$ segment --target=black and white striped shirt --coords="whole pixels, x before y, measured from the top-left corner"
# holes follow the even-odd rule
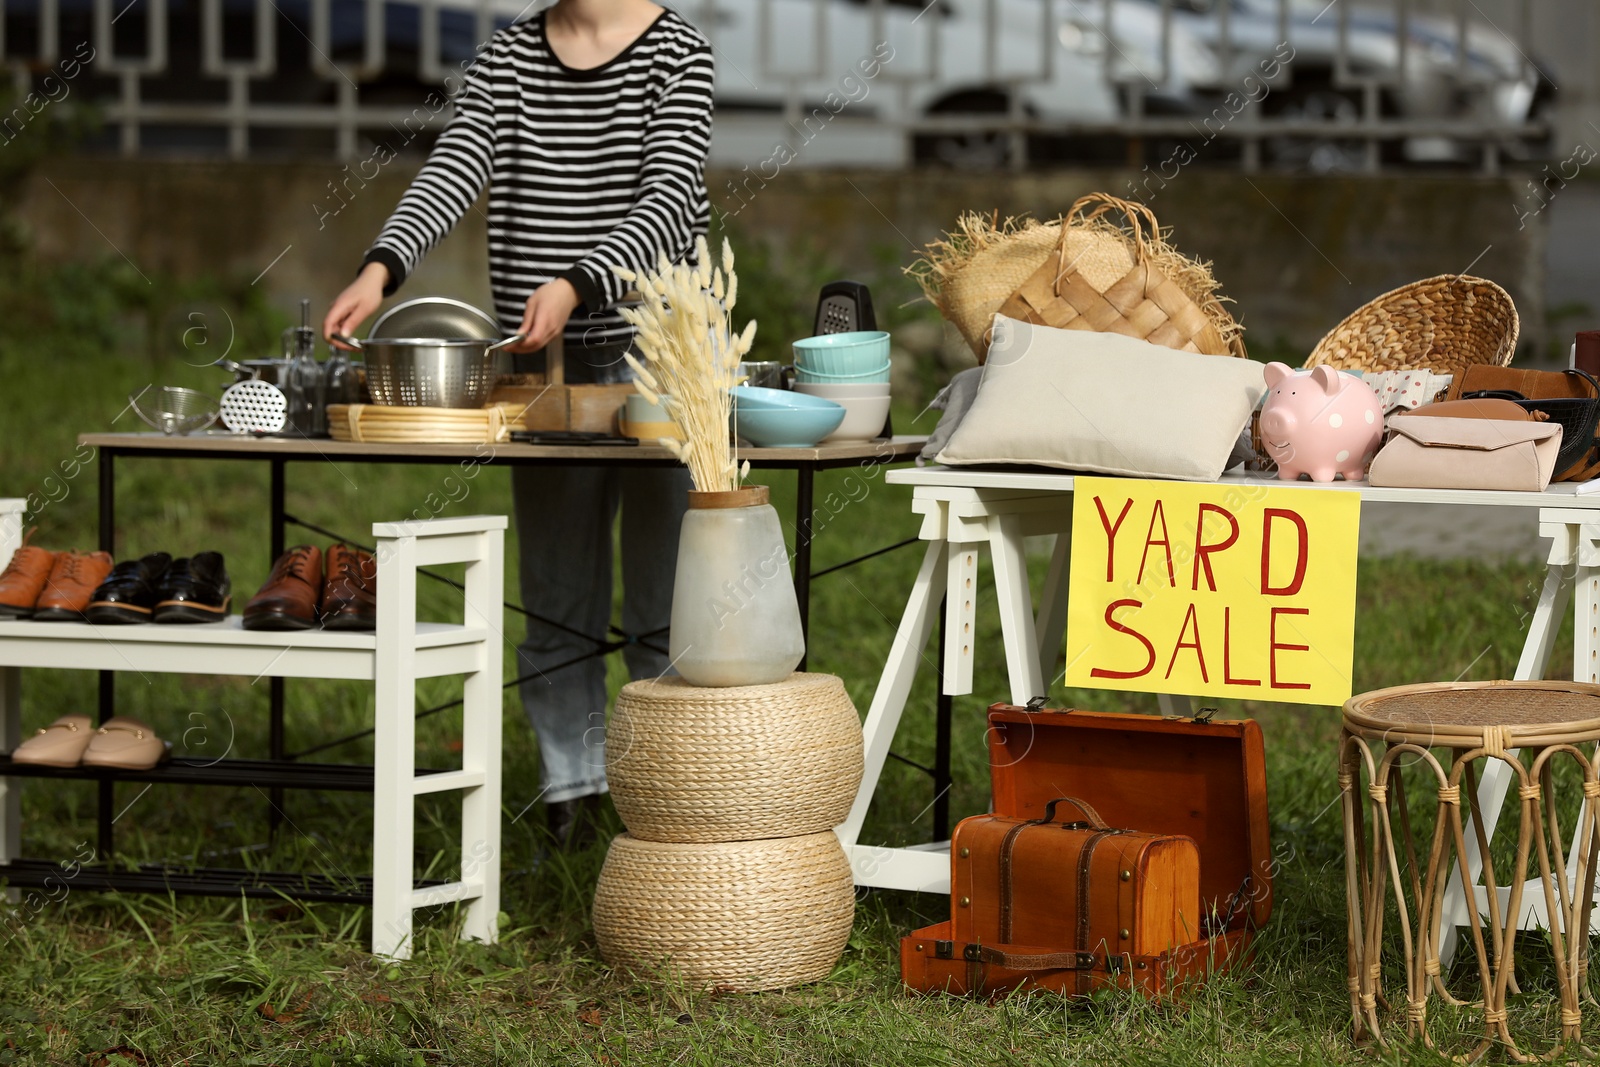
[[[628,289],[611,268],[653,269],[662,250],[675,262],[692,252],[695,237],[706,232],[710,212],[703,178],[713,111],[713,62],[710,46],[698,31],[669,9],[623,52],[600,67],[580,71],[565,66],[547,44],[544,13],[496,33],[455,100],[455,114],[363,261],[383,263],[391,274],[390,294],[471,207],[487,184],[490,275],[496,313],[508,330],[521,322],[526,301],[536,288],[556,278],[568,279],[583,302],[566,329],[568,346],[616,343],[632,336],[613,306]]]

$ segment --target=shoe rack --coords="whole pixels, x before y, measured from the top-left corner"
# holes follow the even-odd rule
[[[378,596],[382,606],[375,633],[245,631],[238,615],[210,624],[105,627],[91,624],[0,620],[0,878],[14,889],[59,887],[307,899],[371,904],[373,953],[396,960],[410,957],[413,913],[419,908],[466,901],[463,938],[496,941],[500,864],[502,615],[505,516],[475,516],[375,524]],[[363,681],[374,686],[374,763],[371,767],[278,760],[176,758],[150,771],[134,772],[89,768],[52,768],[13,764],[8,755],[19,742],[22,667],[153,673],[236,675],[251,679],[315,678]],[[338,879],[298,873],[112,865],[103,853],[94,865],[23,856],[18,788],[28,777],[123,782],[366,791],[373,792],[372,874]],[[459,769],[419,770],[415,763],[415,688],[418,678],[463,676],[463,749]],[[448,882],[418,882],[414,874],[414,800],[419,795],[453,790],[462,792],[460,877]],[[415,619],[418,568],[465,563],[461,623],[428,623]],[[20,544],[24,500],[0,499],[0,568]],[[111,804],[101,804],[101,821],[111,819]],[[100,826],[100,841],[110,841],[110,824]]]

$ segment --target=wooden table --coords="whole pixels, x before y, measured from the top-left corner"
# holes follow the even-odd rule
[[[978,555],[990,551],[1012,704],[1046,694],[1064,645],[1074,475],[1038,469],[981,470],[934,467],[886,473],[886,483],[913,486],[912,510],[921,516],[925,555],[865,722],[866,770],[852,813],[837,831],[852,859],[857,885],[947,894],[950,888],[948,842],[912,849],[860,844],[859,836],[925,647],[936,622],[942,622],[940,699],[971,693],[979,644],[968,639],[978,599]],[[1361,482],[1291,483],[1260,474],[1230,474],[1219,485],[1269,484],[1299,491],[1355,492],[1365,503],[1457,504],[1489,509],[1516,508],[1528,514],[1528,538],[1551,537],[1546,573],[1515,674],[1517,680],[1543,679],[1561,623],[1569,609],[1574,620],[1574,681],[1600,683],[1600,491],[1600,483],[1554,483],[1544,492],[1382,488]],[[1474,895],[1479,911],[1487,909],[1486,889],[1478,880],[1484,864],[1474,837],[1466,845],[1471,888],[1452,874],[1439,956],[1450,959],[1458,927],[1470,923],[1468,897]],[[1486,835],[1492,835],[1512,777],[1504,763],[1493,762],[1481,781],[1478,795]],[[1024,538],[1035,535],[1056,537],[1049,570],[1037,610],[1027,576]],[[1530,895],[1529,905],[1516,919],[1525,930],[1545,923],[1543,897]],[[1188,697],[1158,693],[1163,713],[1188,714]],[[948,728],[941,725],[940,743],[948,746]]]
[[[117,459],[141,457],[265,461],[270,467],[269,512],[270,558],[276,560],[285,549],[285,526],[294,524],[337,539],[343,535],[301,521],[286,512],[287,467],[290,462],[335,461],[388,464],[671,467],[680,463],[665,448],[655,445],[406,444],[339,441],[300,437],[262,437],[212,431],[184,436],[168,436],[157,433],[87,433],[79,436],[78,443],[95,448],[99,459],[99,547],[116,555],[115,476]],[[796,471],[795,544],[795,583],[803,629],[808,637],[815,477],[818,471],[856,467],[865,469],[914,459],[927,439],[920,436],[896,436],[890,439],[822,445],[810,448],[751,448],[737,451],[736,459],[749,460],[752,468]],[[280,677],[270,678],[269,757],[286,773],[292,771],[294,760],[354,739],[342,738],[293,755],[287,752],[284,737],[284,680]],[[104,857],[113,854],[111,782],[101,784],[98,852]],[[114,674],[100,673],[98,722],[115,715]],[[605,655],[639,636],[619,633],[617,640],[598,640],[594,655]],[[828,569],[834,570],[917,540],[912,538]],[[282,772],[270,791],[275,813],[282,804]],[[526,612],[520,605],[508,604],[514,610]]]
[[[536,445],[512,443],[486,444],[391,444],[296,437],[259,437],[214,431],[184,436],[168,436],[156,433],[89,433],[78,436],[79,444],[95,447],[100,458],[100,548],[115,554],[114,464],[118,457],[146,456],[267,461],[270,466],[271,558],[275,560],[283,551],[285,468],[288,461],[335,460],[375,463],[434,464],[462,463],[543,466],[611,465],[641,467],[671,467],[680,462],[659,445],[618,446]],[[736,460],[749,459],[752,469],[785,469],[797,472],[795,580],[803,627],[808,633],[812,518],[816,472],[857,466],[862,468],[913,460],[926,442],[926,437],[899,435],[889,439],[821,445],[809,448],[750,448],[736,451]]]

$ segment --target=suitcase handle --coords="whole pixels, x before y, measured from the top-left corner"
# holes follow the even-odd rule
[[[1055,811],[1059,804],[1069,804],[1075,807],[1085,818],[1089,829],[1106,830],[1108,826],[1093,807],[1081,799],[1069,797],[1059,797],[1049,801],[1041,818],[1033,822],[1037,824],[1049,824],[1055,821]]]

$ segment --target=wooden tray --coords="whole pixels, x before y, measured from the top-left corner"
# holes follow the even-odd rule
[[[618,432],[618,411],[635,389],[631,383],[609,384],[567,384],[564,380],[564,346],[558,336],[546,348],[549,373],[526,373],[504,376],[491,395],[491,403],[500,406],[511,427],[534,431],[572,431],[614,434]]]

